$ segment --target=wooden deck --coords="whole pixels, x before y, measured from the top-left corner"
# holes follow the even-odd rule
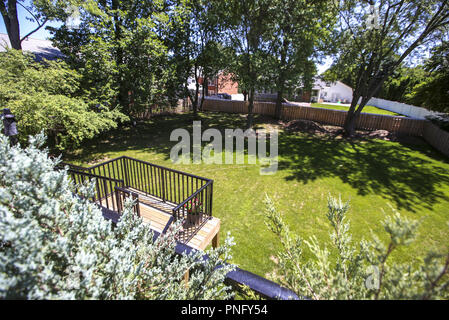
[[[139,204],[140,214],[144,222],[149,223],[151,229],[161,233],[170,219],[172,210],[177,205],[162,201],[161,199],[143,194],[137,190],[129,188],[129,190],[139,194]],[[211,242],[214,247],[218,246],[218,235],[220,227],[220,220],[215,217],[211,217],[189,241],[187,245],[195,249],[204,250]],[[192,233],[194,229],[185,224],[180,232],[180,238],[190,238],[189,232]],[[113,208],[111,196],[107,198],[109,208]],[[105,199],[102,200],[104,206],[106,206]]]

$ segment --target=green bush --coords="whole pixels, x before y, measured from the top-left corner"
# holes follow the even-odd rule
[[[426,116],[426,119],[430,121],[436,125],[440,128],[444,130],[449,132],[449,114],[439,113],[438,114],[430,115]]]
[[[175,233],[180,225],[171,227],[169,231],[154,241],[151,229],[132,213],[129,201],[119,222],[115,227],[103,217],[99,207],[84,198],[73,195],[75,186],[71,183],[65,170],[54,170],[58,160],[51,160],[45,151],[38,150],[44,141],[42,135],[31,138],[29,148],[11,147],[6,137],[0,133],[0,298],[6,299],[229,299],[228,288],[223,283],[226,274],[233,269],[232,265],[218,266],[230,259],[230,248],[233,240],[228,237],[222,247],[207,251],[210,259],[205,262],[201,258],[202,252],[180,255],[175,254]],[[85,195],[93,195],[94,183],[80,187],[80,192]],[[183,276],[190,269],[189,283],[184,283]]]
[[[11,49],[0,54],[0,107],[9,108],[16,116],[21,141],[25,143],[28,135],[34,135],[44,130],[47,135],[52,138],[52,142],[58,149],[63,150],[69,147],[79,145],[84,139],[88,139],[107,129],[116,127],[118,121],[128,119],[117,109],[110,110],[97,102],[99,101],[90,100],[88,92],[81,90],[79,86],[80,76],[76,71],[69,69],[65,63],[60,61],[48,61],[38,62],[34,61],[32,55],[24,54],[20,51]]]
[[[273,273],[273,278],[292,290],[300,296],[315,299],[431,299],[448,298],[449,284],[448,278],[449,252],[442,254],[430,252],[418,267],[414,268],[409,264],[398,264],[388,260],[393,251],[402,246],[408,246],[415,238],[419,223],[402,217],[396,212],[384,220],[383,225],[389,237],[389,242],[385,245],[375,234],[372,241],[361,240],[358,250],[351,237],[349,225],[346,221],[346,214],[349,208],[349,203],[344,203],[331,197],[328,201],[328,210],[327,217],[333,229],[330,235],[333,250],[321,246],[315,237],[305,240],[298,236],[292,234],[275,207],[271,199],[267,195],[266,200],[266,223],[269,228],[280,240],[283,250],[278,256],[278,267]],[[312,257],[305,259],[306,254]]]

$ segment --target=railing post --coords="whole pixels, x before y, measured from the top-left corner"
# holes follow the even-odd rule
[[[211,185],[210,200],[210,215],[212,218],[212,210],[213,194],[213,180],[211,180]]]
[[[212,240],[212,244],[213,248],[218,248],[219,244],[219,232],[217,232],[217,233]]]
[[[142,216],[140,214],[140,209],[139,198],[138,194],[134,193],[132,193],[133,199],[133,201],[136,201],[135,206],[136,213],[138,217]]]
[[[125,187],[128,187],[129,185],[128,173],[127,160],[128,160],[127,158],[123,158],[124,174],[124,179]]]
[[[183,277],[183,279],[185,287],[188,287],[189,279],[189,270],[187,270]]]
[[[121,197],[121,192],[117,189],[115,189],[116,197],[117,210],[119,214],[121,213],[123,209],[122,210]]]
[[[108,196],[107,183],[105,179],[103,181],[103,185],[104,197],[106,202],[106,206],[109,210],[109,201]]]
[[[164,203],[166,198],[165,177],[166,177],[165,172],[167,172],[163,169],[161,169],[162,177],[162,200]]]

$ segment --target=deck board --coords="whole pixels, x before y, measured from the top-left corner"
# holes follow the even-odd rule
[[[139,195],[139,204],[140,214],[144,222],[150,224],[150,228],[160,233],[161,233],[170,219],[172,210],[175,206],[175,204],[164,202],[157,198],[143,194],[134,189],[129,190],[140,194]],[[203,250],[211,243],[213,238],[219,233],[220,225],[220,220],[215,217],[211,217],[201,228],[187,244],[189,246],[196,249]],[[107,199],[107,204],[106,206],[106,199],[102,199],[102,205],[105,207],[108,205],[111,210],[113,209],[113,202],[110,195]],[[185,225],[182,231],[187,236],[192,229]],[[116,204],[114,206],[116,209]]]

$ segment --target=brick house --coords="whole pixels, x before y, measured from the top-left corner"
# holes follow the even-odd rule
[[[239,93],[238,88],[238,83],[232,80],[230,74],[219,73],[219,74],[208,81],[208,95],[212,95],[220,93],[226,93],[230,95]],[[198,81],[201,86],[203,85],[203,79],[201,76]]]

